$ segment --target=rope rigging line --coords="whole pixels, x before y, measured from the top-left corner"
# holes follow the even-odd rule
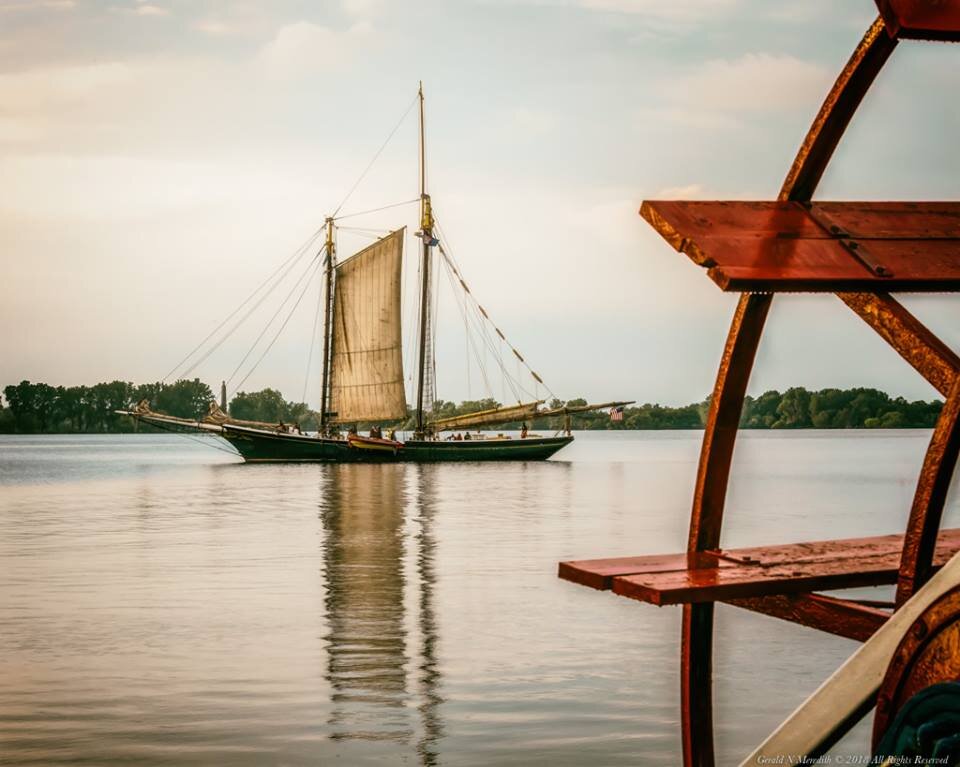
[[[485,311],[474,298],[469,306],[473,311],[471,315],[477,332],[483,340],[486,348],[494,358],[501,372],[503,381],[511,390],[518,402],[522,401],[521,393],[533,399],[539,399],[535,392],[532,392],[521,383],[518,377],[513,376],[503,361],[502,354],[497,350],[487,328],[488,325],[493,326],[502,342],[506,342],[518,359],[522,361],[520,356],[509,343],[503,333],[493,325]],[[445,265],[453,274],[462,287],[465,295],[472,295],[452,263],[447,256],[444,261]],[[441,244],[441,252],[446,257],[446,253]],[[534,376],[537,375],[532,371],[528,371]]]
[[[342,232],[363,233],[375,234],[379,236],[383,236],[390,233],[393,230],[381,228],[366,227],[344,226],[340,226],[337,230]]]
[[[444,259],[448,262],[459,282],[465,294],[469,295],[472,302],[486,321],[496,332],[499,337],[506,343],[517,360],[527,371],[536,384],[541,384],[552,397],[556,398],[555,394],[543,380],[529,365],[520,353],[509,341],[503,333],[492,321],[489,316],[473,295],[462,276],[455,259],[447,250],[442,241],[439,245],[439,250]],[[441,235],[444,241],[448,242],[448,238],[434,215],[434,223],[437,230]],[[526,393],[531,394],[525,387],[521,387]],[[534,398],[538,398],[534,392]]]
[[[493,341],[480,314],[484,310],[474,300],[473,304],[468,304],[465,296],[469,293],[469,289],[457,291],[457,287],[454,283],[452,289],[455,296],[464,295],[464,310],[473,310],[467,312],[475,327],[475,332],[480,336],[484,343],[485,350],[490,352],[499,367],[503,384],[509,387],[511,392],[518,402],[522,402],[522,393],[531,397],[535,396],[521,384],[509,371],[503,362],[502,357],[493,346]],[[442,262],[451,280],[456,279],[462,286],[466,286],[449,260],[445,258]],[[492,397],[493,392],[486,374],[486,365],[478,358],[478,362],[486,384],[488,394]],[[501,399],[506,399],[505,389]],[[489,321],[484,312],[483,316]],[[441,245],[441,252],[445,254]]]
[[[485,351],[489,351],[496,361],[501,373],[502,383],[509,388],[518,403],[522,402],[523,394],[532,397],[532,393],[523,386],[518,379],[512,375],[503,362],[502,357],[493,347],[493,341],[486,329],[481,317],[474,307],[467,303],[464,297],[464,306],[475,327],[475,333],[480,336],[484,344]],[[486,374],[486,367],[484,362],[478,360],[487,388],[488,393],[492,398],[493,392]],[[458,279],[448,263],[444,260],[444,265],[452,279]],[[455,295],[459,292],[454,284],[453,289]],[[505,391],[502,400],[506,400]]]
[[[321,253],[317,253],[310,261],[305,269],[296,280],[288,293],[269,320],[229,377],[227,378],[225,383],[229,386],[239,371],[272,325],[294,293],[307,276],[310,271],[315,268],[320,261],[319,257]]]
[[[201,439],[179,430],[171,428],[167,428],[157,423],[145,421],[146,425],[189,439],[207,447],[219,450],[235,457],[240,457],[240,453],[233,449],[228,449],[221,446]],[[218,435],[211,435],[210,436],[215,437]]]
[[[271,349],[289,322],[302,300],[313,279],[320,272],[320,260],[313,262],[314,269],[312,274],[308,277],[300,294],[290,311],[267,346],[252,367],[234,389],[234,394],[241,387],[257,368]]]
[[[335,221],[340,221],[345,219],[357,217],[407,205],[420,202],[420,198],[415,198],[410,200],[384,205],[379,207],[333,217]]]
[[[317,332],[323,304],[322,300],[326,291],[321,287],[317,294],[317,301],[315,311],[314,321],[309,350],[304,382],[303,392],[301,402],[306,402],[306,395],[309,382],[313,354],[316,343]]]
[[[200,357],[195,361],[184,371],[179,375],[185,377],[191,373],[204,362],[249,319],[273,292],[287,277],[308,251],[304,249],[286,268],[274,281],[272,285],[264,292],[248,310],[229,330]]]
[[[240,328],[243,324],[263,303],[272,293],[288,276],[300,259],[291,263],[280,277],[278,277],[274,283],[256,302],[236,324],[182,374],[184,376],[188,375],[207,359],[235,332]]]
[[[419,92],[411,101],[396,124],[359,177],[347,193],[332,215],[335,218],[344,205],[363,180],[367,174],[403,123],[410,112],[419,99]]]
[[[280,272],[290,263],[299,260],[322,232],[322,228],[316,231],[290,256],[282,263],[264,280],[260,283],[254,291],[176,365],[163,377],[162,382],[166,382],[173,374],[187,363],[193,355],[213,337]],[[200,362],[196,362],[188,371],[180,375],[184,376],[190,373]],[[209,352],[200,361],[209,357]],[[233,331],[227,334],[228,337]]]
[[[486,367],[474,340],[469,327],[468,308],[464,299],[461,298],[457,290],[452,273],[448,265],[444,263],[445,268],[444,272],[451,286],[451,290],[463,317],[466,331],[467,350],[472,352],[477,361],[477,365],[485,387],[484,391],[492,400],[493,392],[487,373]],[[468,398],[470,394],[469,387],[469,353],[466,357],[468,362]]]

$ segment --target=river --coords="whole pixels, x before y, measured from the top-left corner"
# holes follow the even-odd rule
[[[424,465],[244,465],[209,438],[187,439],[176,435],[0,436],[0,764],[368,765],[679,765],[679,608],[656,608],[558,580],[558,560],[683,550],[701,432],[587,432],[547,463]],[[741,546],[902,532],[929,431],[744,432],[736,450],[723,545]],[[719,764],[735,763],[849,655],[857,643],[722,605],[718,608],[715,712]],[[866,753],[870,718],[838,745],[838,753]],[[952,494],[945,524],[957,524],[958,507]]]

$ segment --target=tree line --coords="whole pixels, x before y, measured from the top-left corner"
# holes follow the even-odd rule
[[[5,387],[0,402],[0,433],[111,433],[136,431],[138,426],[134,419],[115,413],[146,400],[152,410],[184,418],[199,418],[206,414],[210,403],[215,398],[210,387],[198,379],[185,379],[169,384],[159,382],[139,385],[118,380],[89,386],[64,387],[26,381]],[[309,428],[316,417],[305,403],[286,402],[276,390],[266,389],[255,393],[240,392],[232,399],[229,408],[235,417],[246,420],[258,420],[270,423],[303,421],[303,428]]]
[[[202,418],[214,396],[210,387],[198,379],[186,379],[167,384],[158,382],[138,385],[117,380],[89,386],[64,387],[26,381],[5,387],[0,402],[0,433],[108,433],[136,431],[137,425],[132,419],[115,413],[145,399],[154,410],[183,418]],[[810,428],[835,429],[854,428],[933,428],[943,403],[939,401],[911,401],[869,388],[809,390],[796,386],[783,392],[770,390],[757,397],[746,397],[740,425],[746,429]],[[649,403],[625,408],[621,421],[613,421],[608,412],[579,413],[570,417],[574,429],[657,430],[662,429],[703,429],[710,404],[709,399],[677,408]],[[320,417],[304,403],[285,400],[279,391],[269,388],[254,392],[238,392],[227,407],[232,417],[251,421],[297,423],[305,431],[317,430]],[[502,406],[494,398],[456,402],[436,400],[432,417],[445,418]],[[530,426],[541,429],[560,428],[558,418],[535,419]],[[564,402],[556,399],[547,404],[550,408],[588,404],[581,398]],[[519,428],[519,423],[496,427],[502,429]],[[412,412],[406,425],[412,424]]]

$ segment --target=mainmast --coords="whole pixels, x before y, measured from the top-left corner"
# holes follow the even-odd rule
[[[428,342],[428,322],[430,297],[429,293],[430,281],[430,248],[433,243],[433,223],[430,199],[426,191],[424,120],[424,95],[421,81],[419,91],[420,139],[420,177],[421,223],[422,252],[421,271],[422,277],[420,303],[420,328],[418,374],[416,413],[416,433],[421,439],[425,432],[424,389],[431,362],[427,354]]]
[[[330,365],[331,359],[331,335],[333,300],[333,276],[335,264],[336,247],[334,241],[334,220],[329,216],[326,220],[326,240],[325,247],[326,255],[325,278],[325,307],[323,353],[322,382],[320,420],[320,434],[323,435],[326,429],[328,417]]]

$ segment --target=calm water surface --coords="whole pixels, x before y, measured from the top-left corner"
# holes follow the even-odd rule
[[[682,551],[701,433],[697,432],[587,433],[546,463],[376,466],[244,465],[226,453],[174,435],[0,437],[0,764],[675,765],[679,763],[678,645],[680,609],[659,609],[559,581],[555,574],[558,559]],[[903,531],[928,432],[747,432],[738,446],[724,544],[750,545]],[[716,665],[719,762],[736,762],[849,655],[855,643],[720,605]],[[869,721],[838,747],[850,754],[866,750]],[[951,499],[947,521],[956,524],[957,504]]]

